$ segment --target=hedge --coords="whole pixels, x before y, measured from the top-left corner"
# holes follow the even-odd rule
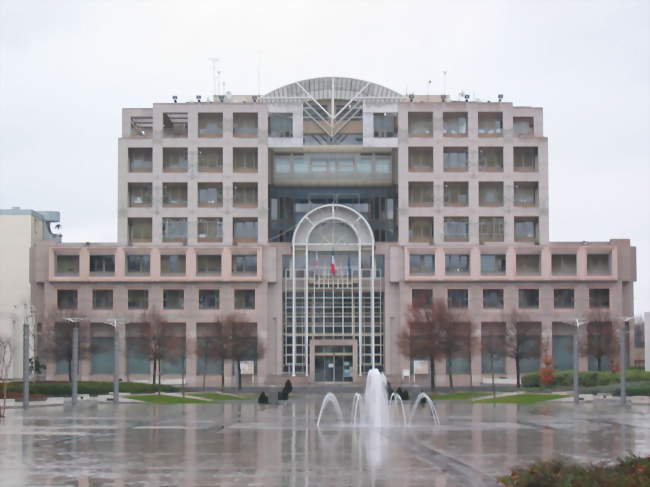
[[[34,382],[30,384],[30,393],[52,396],[71,396],[71,384],[68,382]],[[80,381],[78,384],[78,393],[93,395],[108,394],[113,391],[113,382]],[[150,393],[158,391],[158,386],[146,383],[120,382],[120,392],[131,393]],[[23,392],[23,382],[13,382],[8,384],[8,392]],[[161,385],[160,390],[164,392],[174,392],[179,391],[177,387],[166,385]]]
[[[631,396],[650,396],[650,383],[645,384],[631,384],[626,387],[626,395]],[[620,387],[613,390],[612,394],[615,396],[620,396]]]
[[[620,381],[620,374],[609,371],[585,371],[579,373],[579,383],[581,387],[592,387],[602,385],[614,384]],[[555,371],[555,380],[550,386],[562,386],[571,387],[573,384],[573,370],[564,371]],[[650,381],[650,372],[637,369],[627,369],[627,381]],[[522,383],[523,387],[540,387],[540,376],[539,372],[522,375]]]

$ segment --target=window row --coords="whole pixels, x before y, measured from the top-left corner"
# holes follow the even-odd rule
[[[469,217],[444,217],[444,229],[443,242],[468,242],[470,238],[470,224]],[[514,217],[513,223],[514,227],[514,241],[521,242],[539,243],[539,217]],[[504,217],[479,217],[478,228],[480,242],[504,242]],[[434,217],[409,217],[409,241],[434,243]]]
[[[408,133],[410,137],[432,137],[434,133],[433,112],[408,112]],[[503,135],[503,114],[499,112],[478,112],[478,137],[498,137]],[[443,112],[443,136],[460,137],[468,135],[468,112]],[[375,137],[396,137],[398,129],[398,118],[396,113],[374,113],[373,118],[373,132]],[[514,137],[530,136],[534,135],[534,117],[513,117],[513,133]]]
[[[189,166],[188,148],[164,147],[162,150],[163,154],[162,163],[163,172],[188,172]],[[234,148],[232,157],[233,163],[233,171],[240,173],[256,173],[258,169],[258,148]],[[223,148],[199,148],[197,152],[197,168],[199,172],[223,172]],[[129,172],[153,172],[153,148],[128,148],[128,154]]]
[[[188,112],[164,112],[162,116],[163,134],[164,138],[188,138]],[[216,138],[223,137],[223,113],[198,113],[198,128],[196,136],[203,138]],[[243,138],[254,138],[258,136],[258,113],[233,113],[233,125],[232,136]],[[291,113],[273,113],[268,116],[269,137],[292,137],[293,131],[293,121]],[[135,137],[151,138],[153,133],[153,117],[131,117],[131,127],[130,136]]]
[[[504,288],[487,288],[482,290],[482,309],[504,309]],[[575,309],[575,291],[571,288],[555,288],[553,292],[553,305],[555,309]],[[540,289],[518,289],[518,309],[538,309],[540,305]],[[610,305],[610,294],[608,288],[589,289],[588,304],[590,309],[608,309]],[[447,289],[447,307],[459,309],[469,308],[469,289]],[[426,306],[433,304],[433,291],[429,289],[412,289],[412,305],[418,307]]]
[[[468,172],[470,163],[468,147],[443,147],[443,170],[447,172]],[[504,172],[504,147],[478,147],[478,170],[484,172]],[[434,166],[433,147],[409,147],[408,154],[408,163],[409,171],[416,172],[433,172]],[[517,172],[534,172],[538,170],[538,147],[513,147],[513,170]]]
[[[186,254],[162,254],[160,258],[160,269],[161,275],[186,275]],[[222,266],[221,254],[197,254],[196,259],[196,275],[209,275],[213,276],[220,275]],[[151,258],[149,254],[139,253],[137,254],[126,254],[125,259],[125,270],[127,275],[149,275],[151,267]],[[89,256],[89,267],[91,275],[113,275],[115,271],[115,255],[94,254]],[[232,255],[232,275],[257,275],[257,254],[244,254],[242,255]],[[79,275],[79,255],[56,255],[56,276],[70,276]]]
[[[551,254],[551,275],[556,276],[577,276],[577,254]],[[409,275],[434,275],[436,271],[435,266],[435,253],[412,253],[409,257]],[[480,265],[481,275],[506,275],[506,254],[482,253],[480,257]],[[541,275],[541,256],[538,252],[531,254],[517,254],[515,260],[516,274],[528,276],[535,275]],[[592,276],[611,275],[610,258],[610,253],[592,253],[587,255],[587,274]],[[470,254],[445,254],[445,275],[470,274]]]
[[[461,207],[470,205],[470,197],[469,182],[443,182],[443,206]],[[478,198],[479,206],[490,207],[504,207],[504,182],[478,182]],[[513,205],[521,207],[534,207],[538,206],[539,197],[538,182],[532,181],[514,182]],[[434,182],[409,182],[408,191],[410,207],[426,207],[434,205]]]
[[[196,203],[198,207],[223,207],[223,183],[211,182],[198,182],[196,188]],[[182,182],[163,182],[162,187],[162,207],[188,207],[188,183]],[[257,183],[234,182],[232,186],[233,206],[245,208],[258,207],[258,187]],[[128,183],[128,198],[130,207],[152,207],[153,183],[143,182]]]
[[[197,222],[197,242],[221,242],[223,238],[223,219],[219,217],[198,217]],[[187,242],[188,234],[188,219],[183,217],[163,217],[162,222],[162,242]],[[258,238],[258,218],[233,218],[233,242],[256,242]],[[152,243],[152,218],[128,218],[128,225],[129,243]]]
[[[201,310],[220,308],[220,289],[199,289],[196,307]],[[185,303],[185,292],[181,289],[163,289],[163,309],[189,309]],[[113,289],[94,289],[92,293],[92,309],[99,310],[112,310],[114,306],[113,301]],[[128,289],[128,310],[147,310],[149,306],[149,291],[145,289]],[[234,309],[239,310],[255,310],[255,290],[249,289],[235,289],[234,294]],[[57,306],[59,310],[76,310],[78,306],[78,291],[74,289],[59,289],[57,293]]]

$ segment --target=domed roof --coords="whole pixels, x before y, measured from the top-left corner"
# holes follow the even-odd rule
[[[400,93],[380,85],[359,79],[342,77],[320,77],[294,82],[276,89],[266,94],[262,98],[269,101],[280,100],[322,99],[357,99],[394,101],[404,97]]]

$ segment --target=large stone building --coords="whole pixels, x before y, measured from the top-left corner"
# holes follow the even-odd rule
[[[450,362],[459,383],[478,382],[491,366],[481,348],[482,336],[504,335],[504,316],[516,311],[533,337],[528,345],[536,352],[522,364],[525,370],[537,369],[542,351],[553,357],[558,368],[570,367],[572,323],[595,310],[606,311],[614,321],[632,315],[635,250],[627,239],[604,242],[549,242],[547,145],[541,108],[515,106],[508,102],[453,101],[439,96],[404,95],[365,80],[326,77],[295,82],[262,96],[220,96],[209,102],[159,103],[150,108],[124,109],[118,159],[118,243],[40,245],[35,280],[42,288],[41,327],[49,327],[67,315],[82,316],[88,323],[81,339],[91,345],[82,356],[81,375],[86,378],[112,374],[112,327],[103,323],[117,317],[122,321],[120,375],[143,380],[149,377],[152,363],[138,344],[147,339],[146,312],[159,309],[168,331],[187,352],[163,361],[164,378],[177,380],[184,364],[189,382],[196,382],[205,371],[211,384],[234,378],[232,360],[203,360],[195,354],[198,344],[217,339],[219,320],[236,311],[239,321],[253,326],[266,354],[257,360],[253,350],[242,365],[245,383],[279,383],[289,376],[295,381],[358,381],[371,366],[383,367],[393,382],[426,380],[427,362],[402,355],[397,342],[412,300],[442,299],[463,313],[471,326],[474,361],[461,354]],[[513,377],[515,367],[512,358],[500,358],[493,364],[499,375]],[[60,353],[47,369],[50,376],[67,373],[67,362]],[[436,363],[437,383],[446,383],[446,362]],[[581,357],[581,368],[593,367],[593,357]]]

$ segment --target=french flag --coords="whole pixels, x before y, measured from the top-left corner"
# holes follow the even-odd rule
[[[330,267],[331,275],[336,276],[336,264],[335,259],[333,254],[331,257],[331,263]]]

